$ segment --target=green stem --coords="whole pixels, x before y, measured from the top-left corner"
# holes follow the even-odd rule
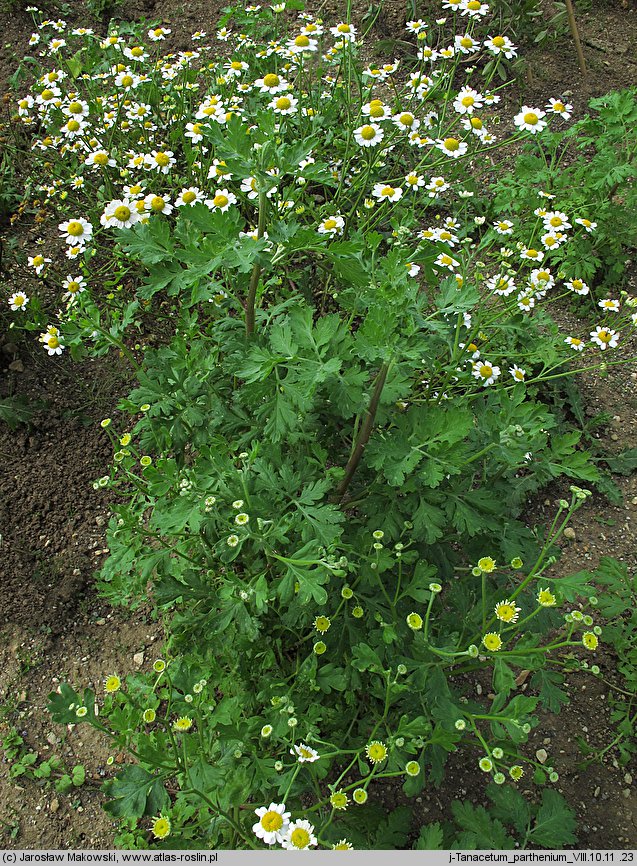
[[[253,335],[255,328],[255,303],[258,284],[262,269],[257,259],[254,263],[250,280],[248,296],[246,302],[246,332],[247,336]],[[259,208],[257,234],[257,240],[263,237],[265,230],[267,210],[267,195],[264,187],[259,194]]]

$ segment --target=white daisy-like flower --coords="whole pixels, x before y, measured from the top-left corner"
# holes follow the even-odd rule
[[[188,122],[186,125],[186,132],[184,133],[184,137],[189,138],[193,144],[199,143],[205,137],[203,136],[204,126],[198,122]]]
[[[108,203],[103,212],[100,218],[101,225],[112,228],[129,228],[140,220],[140,215],[133,202],[127,198],[120,200],[114,200]]]
[[[317,229],[318,233],[324,234],[328,234],[332,236],[344,233],[343,232],[344,226],[344,218],[338,214],[326,217],[321,223]]]
[[[317,838],[314,834],[314,827],[309,821],[302,819],[294,822],[289,825],[287,833],[282,842],[282,847],[288,850],[305,850],[318,844]]]
[[[454,39],[454,48],[464,54],[470,54],[480,50],[480,42],[474,39],[470,34],[466,33],[464,34],[457,34]]]
[[[605,350],[608,348],[615,348],[618,344],[620,334],[614,330],[601,326],[597,326],[594,331],[590,332],[591,340],[599,346],[601,350]]]
[[[494,384],[500,375],[500,368],[484,360],[478,360],[472,364],[472,375],[477,379],[481,381],[483,385],[488,386]]]
[[[541,131],[547,126],[547,122],[543,119],[545,116],[545,112],[538,108],[532,108],[527,106],[523,106],[520,112],[514,118],[514,124],[522,131],[528,131],[535,134]]]
[[[397,202],[402,196],[402,188],[398,187],[393,187],[387,184],[377,183],[373,186],[372,195],[379,201],[384,201]]]
[[[576,351],[581,352],[583,351],[585,345],[584,341],[578,338],[569,336],[565,338],[564,342]]]
[[[546,106],[547,112],[557,114],[565,120],[570,119],[573,106],[561,100],[550,98]]]
[[[471,114],[483,105],[483,97],[479,92],[470,87],[464,87],[459,91],[453,104],[454,110],[459,114]]]
[[[619,312],[620,308],[620,301],[614,299],[607,298],[599,300],[598,304],[599,307],[608,312]]]
[[[236,203],[237,199],[235,195],[226,189],[216,189],[213,198],[205,200],[205,205],[211,209],[217,211],[224,213],[228,210],[230,206]]]
[[[513,379],[517,382],[524,382],[526,374],[526,369],[521,368],[514,364],[511,369],[509,367],[509,372]]]
[[[545,249],[556,249],[563,244],[567,240],[567,236],[562,232],[557,232],[551,231],[541,236],[541,242]]]
[[[150,193],[143,199],[144,209],[145,210],[152,213],[161,213],[167,215],[172,212],[173,208],[168,194],[162,196],[162,195]]]
[[[86,282],[84,276],[77,276],[68,275],[62,284],[66,291],[63,297],[64,300],[73,300],[75,297],[86,289]]]
[[[298,104],[298,99],[287,95],[278,95],[270,102],[268,107],[272,108],[276,114],[285,115],[291,115],[296,113]]]
[[[420,121],[410,112],[404,111],[394,115],[392,119],[395,126],[401,130],[410,131],[415,131],[420,125]]]
[[[494,224],[494,228],[496,232],[500,235],[510,235],[513,231],[514,225],[511,221],[507,220],[500,220]]]
[[[542,217],[545,227],[547,231],[563,231],[572,227],[567,215],[565,213],[557,211],[547,211]]]
[[[148,30],[147,34],[149,39],[154,42],[163,41],[172,32],[169,28],[159,27]]]
[[[463,16],[467,15],[471,18],[480,18],[486,15],[489,10],[489,6],[480,0],[465,0],[461,5],[461,15]]]
[[[498,274],[488,279],[485,284],[487,289],[502,297],[506,297],[511,294],[516,290],[516,285],[512,276],[503,274]]]
[[[424,177],[416,172],[411,172],[406,175],[404,179],[407,187],[415,191],[424,186],[426,182]]]
[[[452,137],[448,137],[443,140],[441,139],[436,140],[435,146],[448,156],[452,158],[458,158],[466,154],[468,147],[467,143]]]
[[[589,220],[585,218],[576,218],[574,222],[577,224],[582,226],[588,233],[592,233],[597,227],[597,223]]]
[[[106,150],[98,149],[91,152],[85,157],[84,164],[88,166],[95,166],[99,168],[106,167],[115,167],[117,163]]]
[[[574,278],[566,282],[566,287],[573,292],[579,295],[584,296],[588,294],[590,290],[588,285],[582,280],[578,278]]]
[[[348,42],[356,42],[356,28],[352,25],[346,22],[342,22],[330,28],[330,33],[336,38]]]
[[[296,757],[299,763],[312,763],[320,759],[320,755],[316,750],[303,743],[299,743],[294,745],[290,752],[290,754]]]
[[[176,160],[172,151],[168,150],[164,151],[152,150],[151,154],[146,156],[144,161],[146,169],[157,171],[160,173],[167,174],[175,164]]]
[[[455,247],[455,245],[459,243],[459,238],[448,228],[442,227],[440,228],[435,228],[433,232],[433,240],[444,243],[451,248]]]
[[[14,292],[8,299],[8,303],[12,311],[24,311],[30,299],[25,293],[21,292]]]
[[[49,356],[57,355],[61,355],[64,348],[64,345],[62,337],[57,327],[49,325],[46,331],[39,336],[39,340],[47,350]]]
[[[47,258],[40,254],[36,254],[36,255],[32,257],[28,257],[28,265],[34,268],[36,274],[38,275],[42,273],[48,263],[51,263],[51,259]]]
[[[261,839],[268,845],[272,845],[276,843],[282,844],[290,826],[289,821],[291,813],[285,811],[285,804],[271,803],[269,807],[261,807],[255,810],[255,813],[260,820],[252,826],[253,831],[257,837]]]
[[[429,197],[434,198],[451,188],[451,184],[445,180],[445,178],[441,176],[432,177],[425,187],[429,192]]]
[[[554,286],[555,282],[554,278],[548,269],[534,269],[531,274],[529,279],[531,284],[534,288],[540,288],[544,290],[548,290]]]
[[[301,33],[292,40],[287,43],[287,50],[292,54],[308,53],[316,51],[318,47],[318,43],[316,39],[312,39],[306,35]]]
[[[496,55],[502,54],[507,60],[517,56],[517,50],[516,48],[508,37],[499,35],[494,37],[488,36],[484,42],[484,47],[493,54]]]
[[[520,255],[520,259],[527,261],[538,262],[538,263],[542,261],[544,257],[544,253],[540,251],[533,248],[523,248]]]
[[[370,147],[378,145],[382,142],[384,135],[382,128],[376,123],[368,123],[354,130],[354,137],[357,143],[363,147]]]
[[[460,262],[457,261],[451,256],[446,253],[441,253],[436,259],[434,263],[437,267],[442,267],[451,271],[460,266]]]
[[[283,92],[289,89],[289,84],[287,80],[275,73],[269,73],[260,78],[255,81],[253,87],[263,93],[275,94],[278,93]]]
[[[529,312],[535,305],[535,298],[534,294],[528,291],[523,291],[518,294],[517,299],[517,305],[519,309],[525,312]]]
[[[175,201],[175,207],[192,206],[204,200],[204,193],[197,187],[190,187],[186,188],[182,188]]]
[[[82,217],[78,217],[59,224],[59,230],[65,237],[65,243],[75,246],[82,246],[90,241],[93,231],[92,224]]]

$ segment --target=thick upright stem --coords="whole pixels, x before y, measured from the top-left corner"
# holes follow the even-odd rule
[[[254,333],[255,327],[255,308],[256,294],[262,269],[258,262],[259,261],[255,261],[251,275],[248,295],[246,301],[246,333],[249,337]],[[257,238],[261,240],[265,231],[267,207],[267,198],[266,191],[262,190],[259,194],[259,208],[257,232]]]
[[[355,473],[362,456],[364,448],[370,437],[381,396],[389,368],[389,363],[384,363],[376,378],[373,391],[363,424],[361,425],[354,449],[346,466],[344,476],[337,489],[336,494],[339,501],[343,498]]]
[[[569,25],[576,50],[580,69],[583,75],[587,75],[587,69],[576,21],[572,0],[565,0],[566,9]]]

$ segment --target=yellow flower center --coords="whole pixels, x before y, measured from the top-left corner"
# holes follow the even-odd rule
[[[25,296],[20,294],[16,294],[14,298],[14,304],[18,306],[22,306],[25,302]]]
[[[182,199],[186,204],[190,204],[191,203],[196,199],[196,195],[195,193],[191,191],[187,191],[187,192],[183,194]]]
[[[143,56],[143,52],[144,54],[143,48],[137,46],[131,49],[131,53],[134,57],[138,57]]]
[[[157,37],[163,35],[163,29],[161,28],[157,28],[153,31],[153,35]]]
[[[556,101],[553,105],[553,110],[556,112],[561,112],[565,111],[565,105],[561,102],[560,101]]]
[[[281,814],[273,810],[270,810],[265,813],[261,819],[261,826],[268,832],[278,831],[283,825],[283,819]]]
[[[160,196],[154,196],[151,200],[151,209],[155,212],[161,212],[165,208],[166,204],[165,200]]]
[[[478,0],[469,0],[468,4],[467,5],[467,9],[471,11],[477,11],[481,9],[482,5],[482,3]]]
[[[331,230],[337,227],[337,223],[335,219],[331,218],[329,218],[323,223],[323,227],[327,230]],[[317,619],[317,626],[319,621]],[[320,618],[321,620],[322,622],[322,618]]]
[[[495,47],[500,48],[504,47],[505,43],[505,38],[501,36],[497,36],[492,39],[492,43]]]
[[[441,231],[439,236],[441,240],[445,241],[450,240],[452,236],[450,232],[446,231]],[[438,185],[442,185],[439,182]]]
[[[233,70],[240,71],[243,69],[242,62],[238,61],[232,61],[230,65]]]
[[[371,103],[370,106],[369,114],[371,117],[378,118],[383,117],[385,113],[385,110],[381,103]]]
[[[67,286],[67,291],[72,294],[73,294],[79,291],[81,287],[79,283],[76,281],[70,281],[68,285]]]
[[[537,275],[537,279],[540,281],[544,281],[545,282],[550,280],[550,273],[546,271],[539,271]]]
[[[459,141],[453,138],[446,138],[443,143],[446,150],[454,152],[458,150],[460,145]]]
[[[337,30],[341,33],[350,33],[351,31],[351,26],[346,23],[342,23],[337,26]]]
[[[67,129],[72,132],[77,132],[80,128],[80,123],[76,120],[72,120],[67,123]]]
[[[538,115],[533,112],[526,112],[523,117],[524,123],[531,125],[536,125],[539,121]]]
[[[215,207],[222,208],[228,205],[229,201],[228,197],[222,194],[216,194],[213,200]]]
[[[480,375],[486,378],[490,377],[493,371],[491,366],[489,365],[481,365],[479,369]]]
[[[279,97],[276,101],[276,108],[280,110],[286,110],[290,108],[292,104],[290,99],[287,97]]]
[[[369,125],[366,125],[362,127],[360,134],[363,139],[367,141],[371,141],[376,137],[377,133],[375,128]]]
[[[529,258],[537,258],[538,256],[538,251],[536,251],[536,250],[531,248],[527,250],[526,255]]]
[[[290,834],[290,840],[296,849],[303,849],[308,847],[310,840],[310,835],[306,829],[298,827]]]
[[[464,107],[469,107],[473,105],[474,105],[475,101],[474,97],[470,95],[466,95],[466,96],[462,98],[461,103]]]
[[[303,48],[310,46],[310,41],[308,37],[302,34],[297,36],[294,41],[294,46]]]
[[[472,117],[470,121],[471,127],[474,129],[482,129],[483,127],[483,123],[481,119],[477,117]]]
[[[68,224],[67,231],[69,235],[73,236],[78,237],[83,235],[84,231],[82,224],[78,221],[70,221]],[[35,257],[41,259],[43,257]]]
[[[157,164],[161,167],[165,167],[169,165],[170,161],[169,157],[166,153],[162,152],[158,152],[155,156],[155,160]]]
[[[279,85],[280,81],[279,76],[273,73],[269,73],[264,76],[263,82],[266,87],[274,87]]]
[[[583,281],[579,279],[573,279],[572,284],[573,288],[579,290],[583,287]]]
[[[98,164],[103,166],[107,164],[109,158],[107,153],[103,152],[99,152],[93,155],[93,159],[94,163]]]
[[[72,114],[81,113],[83,109],[82,104],[76,101],[69,103],[68,109]]]
[[[129,207],[124,205],[119,205],[121,206],[116,207],[113,213],[113,215],[118,221],[125,222],[129,219],[131,215],[131,211]]]
[[[598,333],[598,337],[602,342],[607,343],[611,341],[612,337],[612,336],[608,330],[603,329]]]
[[[44,89],[46,90],[43,90],[41,95],[43,100],[47,101],[53,98],[55,94],[54,93],[53,91],[49,89]]]
[[[563,224],[563,220],[558,216],[553,216],[549,221],[551,226],[557,227],[561,226]]]
[[[461,47],[466,48],[471,48],[474,44],[472,39],[470,37],[466,36],[461,38],[460,43]]]
[[[126,87],[131,86],[133,82],[133,77],[129,75],[125,75],[122,79],[122,85]]]
[[[410,127],[414,122],[414,117],[411,113],[405,112],[400,115],[399,120],[402,125]]]
[[[395,192],[394,188],[393,188],[389,186],[385,186],[381,191],[381,195],[384,197],[391,197],[393,196]]]
[[[58,348],[60,344],[58,338],[54,336],[49,336],[46,341],[49,348],[54,349]]]

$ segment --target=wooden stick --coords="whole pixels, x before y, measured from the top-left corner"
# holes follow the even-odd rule
[[[572,0],[564,0],[571,33],[575,46],[577,54],[579,66],[582,74],[586,75],[587,71],[586,64],[580,39],[573,6]]]

